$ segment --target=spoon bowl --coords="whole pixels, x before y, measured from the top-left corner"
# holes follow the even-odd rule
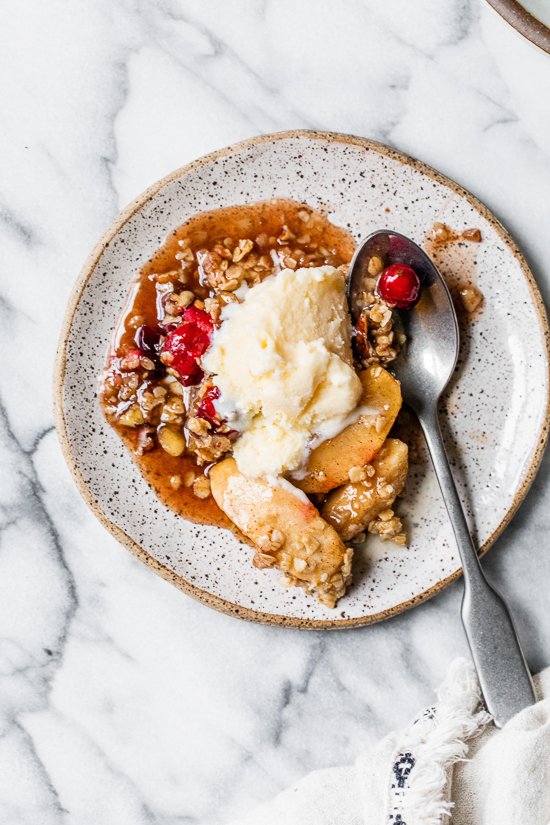
[[[369,260],[375,256],[381,259],[386,267],[395,263],[405,263],[414,269],[421,281],[421,295],[413,310],[394,310],[398,319],[398,326],[405,332],[406,340],[398,359],[392,366],[392,370],[401,383],[403,397],[419,416],[423,409],[433,408],[447,385],[455,369],[459,351],[459,329],[456,314],[450,293],[443,279],[427,254],[415,243],[399,233],[389,230],[381,230],[367,237],[359,247],[352,261],[350,277],[348,283],[348,302],[354,323],[364,306],[365,280],[373,277],[368,274]]]
[[[533,684],[521,648],[511,615],[503,599],[488,582],[480,564],[449,464],[440,430],[438,416],[438,402],[455,369],[459,350],[459,330],[451,295],[441,275],[431,260],[417,244],[397,232],[382,230],[371,235],[360,245],[352,261],[348,285],[348,301],[352,318],[356,322],[365,304],[365,292],[372,292],[372,259],[378,258],[376,269],[398,263],[410,265],[422,281],[420,298],[412,310],[396,311],[407,339],[392,368],[401,385],[403,399],[414,411],[420,421],[460,554],[464,577],[464,596],[462,604],[462,620],[487,707],[497,726],[502,726],[517,713],[535,701]]]

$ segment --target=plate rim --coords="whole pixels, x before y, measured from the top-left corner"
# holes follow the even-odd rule
[[[531,43],[545,53],[550,54],[550,28],[527,9],[522,3],[517,0],[487,0],[488,3],[497,14],[518,33]]]
[[[199,602],[220,612],[256,623],[301,629],[321,629],[342,630],[376,623],[397,615],[432,598],[461,576],[462,567],[410,599],[371,615],[345,619],[310,619],[267,613],[239,605],[207,591],[188,581],[154,558],[119,526],[111,521],[96,502],[77,465],[69,437],[63,404],[63,392],[67,363],[67,342],[74,317],[85,289],[103,252],[126,223],[165,186],[186,174],[211,162],[259,144],[291,139],[303,139],[342,143],[371,150],[418,170],[468,201],[492,226],[518,262],[529,287],[532,301],[538,316],[545,345],[546,370],[548,379],[544,418],[530,464],[506,514],[479,550],[480,558],[484,555],[509,524],[530,489],[540,465],[548,439],[550,424],[550,329],[545,306],[539,288],[523,255],[507,230],[489,209],[474,195],[454,181],[428,165],[392,147],[372,139],[344,133],[301,129],[295,129],[255,136],[214,151],[178,168],[149,186],[123,209],[112,222],[87,257],[70,293],[60,330],[54,363],[53,382],[54,421],[62,453],[79,491],[85,502],[105,528],[128,550],[162,577]]]

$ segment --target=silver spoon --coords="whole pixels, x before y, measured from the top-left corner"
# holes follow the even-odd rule
[[[352,261],[348,286],[348,297],[351,314],[354,322],[364,307],[365,278],[369,278],[368,265],[372,256],[379,256],[386,266],[395,263],[405,263],[414,268],[422,282],[421,297],[414,310],[399,312],[407,342],[391,370],[401,383],[403,398],[416,414],[421,424],[460,554],[464,577],[464,593],[462,605],[462,619],[487,708],[494,718],[495,723],[499,728],[521,710],[536,701],[532,680],[518,638],[511,615],[503,599],[488,582],[481,567],[452,475],[442,439],[438,418],[438,402],[455,369],[459,350],[459,330],[456,315],[449,291],[435,265],[417,244],[397,232],[382,230],[372,234],[360,245]]]

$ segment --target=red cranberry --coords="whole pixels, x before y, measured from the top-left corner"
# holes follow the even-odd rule
[[[201,400],[197,409],[196,416],[207,420],[212,426],[214,430],[220,425],[221,421],[214,405],[215,400],[220,397],[220,389],[216,386],[212,385],[206,391]]]
[[[194,306],[190,306],[183,311],[182,318],[183,322],[194,324],[209,335],[213,329],[213,320],[209,313]]]
[[[196,386],[201,383],[204,377],[204,373],[200,367],[197,367],[194,372],[192,372],[187,375],[180,377],[180,382],[184,387],[191,386]]]
[[[185,386],[197,385],[202,379],[204,374],[198,362],[209,346],[213,327],[213,321],[209,314],[194,307],[190,307],[184,311],[181,324],[169,333],[162,348],[163,353],[167,352],[173,357],[169,366],[179,373],[181,383]]]
[[[142,353],[153,357],[158,353],[161,335],[160,330],[154,328],[147,325],[141,325],[136,331],[134,340]]]
[[[204,377],[204,373],[200,366],[197,364],[196,360],[189,356],[183,356],[178,362],[179,366],[178,368],[174,367],[178,372],[180,376],[179,381],[184,386],[195,386],[201,383]]]
[[[408,265],[397,263],[389,266],[383,271],[379,278],[377,285],[377,290],[380,296],[388,305],[404,309],[411,309],[417,301],[420,293],[420,280],[414,269]]]

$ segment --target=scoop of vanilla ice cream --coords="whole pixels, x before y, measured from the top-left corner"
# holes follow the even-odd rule
[[[344,275],[332,266],[318,268],[286,269],[245,292],[242,302],[228,305],[222,313],[222,323],[203,362],[222,394],[216,408],[242,432],[234,446],[234,456],[240,471],[247,476],[278,475],[295,470],[304,464],[311,443],[336,435],[346,424],[349,414],[357,406],[361,393],[361,383],[352,365],[351,342],[351,326],[345,293]]]

